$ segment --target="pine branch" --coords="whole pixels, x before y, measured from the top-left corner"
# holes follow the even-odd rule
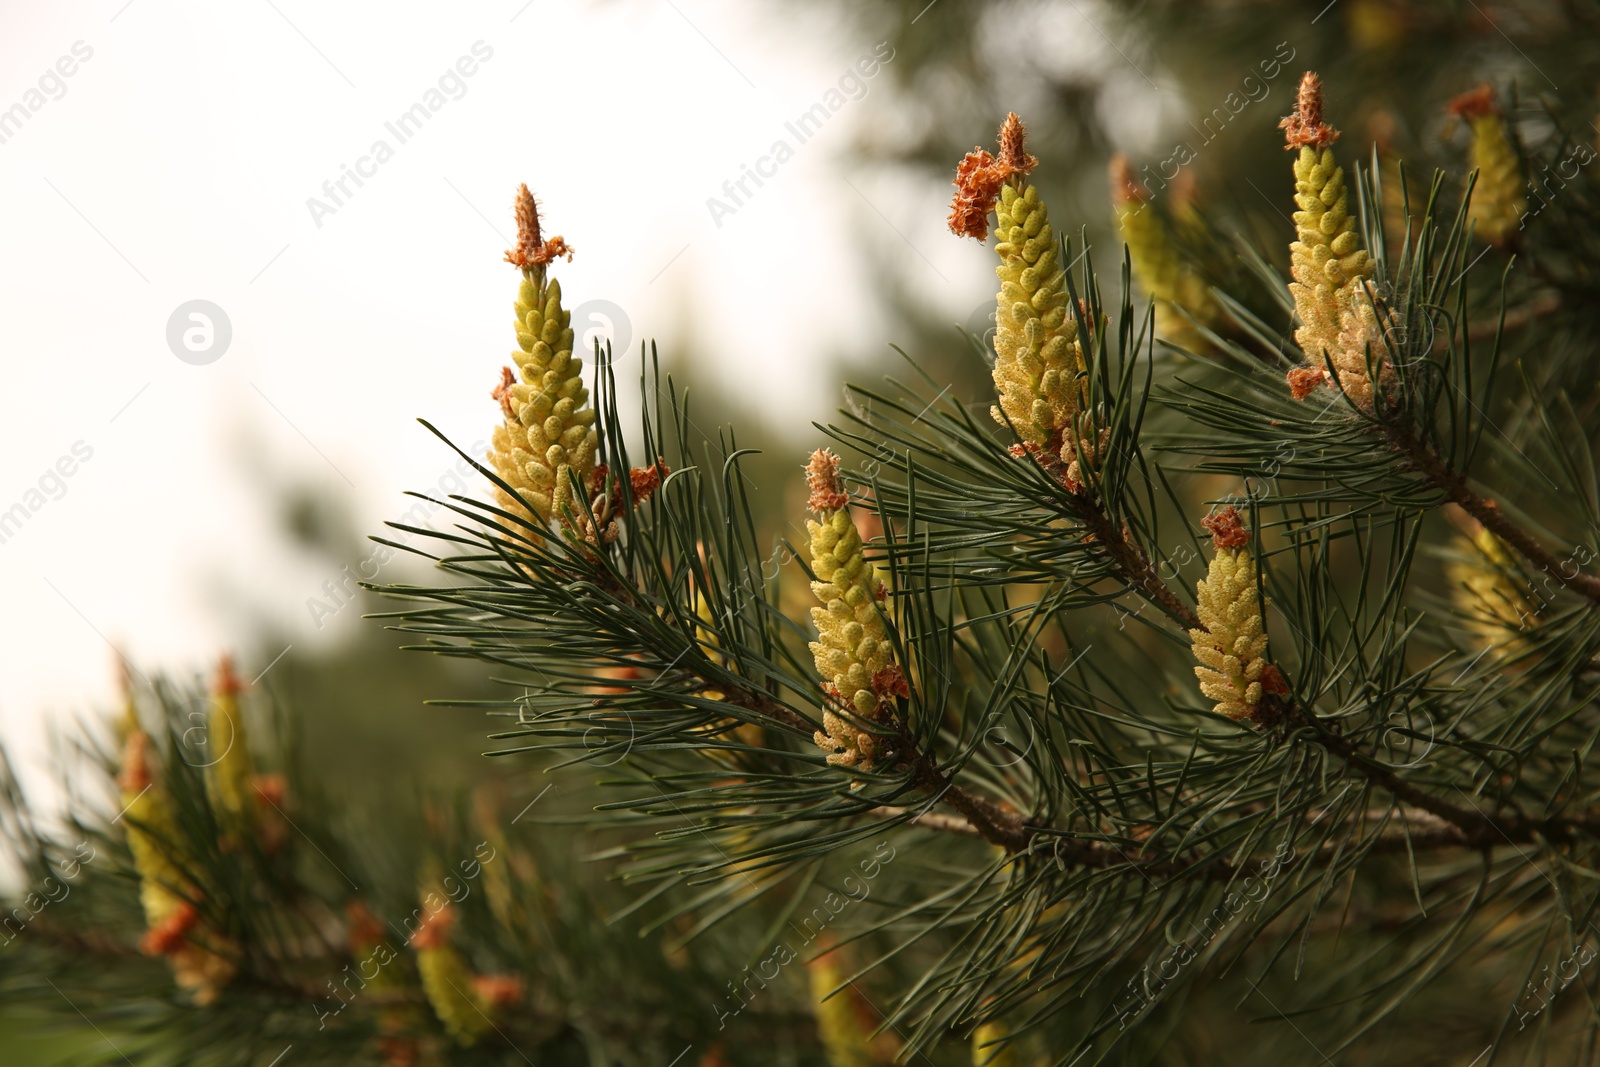
[[[1436,826],[1427,841],[1442,846],[1454,845],[1482,849],[1508,844],[1521,844],[1543,840],[1570,843],[1585,838],[1600,839],[1600,810],[1571,818],[1532,819],[1518,813],[1494,818],[1473,807],[1453,804],[1402,778],[1391,769],[1359,750],[1349,738],[1328,730],[1322,722],[1293,705],[1285,713],[1285,724],[1295,728],[1303,727],[1312,731],[1318,743],[1403,803],[1425,811],[1448,824],[1451,829]]]
[[[962,815],[984,839],[1013,853],[1026,849],[1032,838],[1032,831],[1025,826],[1021,816],[979,796],[967,792],[954,784],[928,753],[917,750],[906,732],[901,731],[900,736],[908,754],[908,763],[913,781]]]
[[[1422,474],[1430,486],[1443,493],[1491,532],[1565,587],[1600,604],[1600,578],[1575,569],[1570,576],[1563,571],[1567,563],[1546,549],[1536,537],[1507,516],[1494,501],[1485,499],[1470,488],[1465,478],[1407,430],[1395,425],[1385,425],[1382,430],[1385,440],[1415,470]]]
[[[1080,513],[1087,528],[1113,562],[1120,577],[1130,586],[1152,601],[1185,629],[1203,628],[1196,611],[1180,598],[1160,574],[1147,552],[1133,540],[1126,525],[1114,523],[1098,502],[1080,493],[1084,498]]]
[[[1541,839],[1569,841],[1600,831],[1600,814],[1558,820],[1530,820],[1518,815],[1499,822],[1477,811],[1454,805],[1402,779],[1385,765],[1365,755],[1343,736],[1326,729],[1321,721],[1292,704],[1274,707],[1270,702],[1260,718],[1267,724],[1281,716],[1287,726],[1310,728],[1318,744],[1402,802],[1428,812],[1448,824],[1410,842],[1415,849],[1459,847],[1486,848]],[[1074,507],[1095,540],[1110,557],[1119,576],[1187,629],[1201,628],[1199,617],[1160,576],[1146,552],[1131,540],[1126,527],[1115,525],[1094,495],[1069,481],[1064,466],[1048,448],[1035,454],[1039,463],[1069,491]],[[1600,580],[1580,573],[1572,579],[1561,574],[1561,563],[1495,506],[1471,491],[1463,479],[1433,453],[1403,431],[1390,425],[1383,430],[1391,445],[1436,485],[1488,528],[1576,591],[1600,601]],[[975,819],[967,807],[979,798],[952,798],[950,805],[967,816],[972,831],[1015,853],[1028,846],[1029,831],[1003,810],[982,811]],[[1077,850],[1073,859],[1087,866],[1103,865],[1108,858],[1091,850]],[[920,780],[936,791],[939,779],[929,776]]]
[[[1113,520],[1094,491],[1078,485],[1069,477],[1066,465],[1059,459],[1059,445],[1053,440],[1051,446],[1033,453],[1038,463],[1068,491],[1071,507],[1085,526],[1094,542],[1111,561],[1118,577],[1157,606],[1186,629],[1202,628],[1202,624],[1194,609],[1182,600],[1161,577],[1158,570],[1146,551],[1134,541],[1126,525]]]
[[[673,387],[644,389],[646,458],[670,454],[674,474],[633,502],[610,362],[597,364],[597,429],[609,474],[570,482],[570,513],[551,511],[552,537],[532,550],[503,534],[502,514],[459,496],[470,554],[438,560],[468,585],[403,594],[435,602],[404,625],[450,652],[516,668],[518,733],[527,747],[616,756],[602,812],[628,812],[660,829],[616,846],[623,877],[659,885],[628,911],[661,905],[646,932],[681,922],[687,944],[803,871],[801,888],[770,922],[778,930],[832,856],[893,826],[918,828],[919,879],[868,927],[888,971],[921,951],[887,1023],[908,1039],[905,1060],[979,1020],[1074,1023],[1060,1060],[1124,1040],[1100,986],[1198,929],[1239,946],[1234,958],[1204,948],[1193,973],[1238,962],[1266,929],[1299,948],[1293,966],[1322,961],[1352,920],[1389,935],[1378,949],[1333,947],[1332,977],[1297,998],[1361,1033],[1449,965],[1491,904],[1517,915],[1497,944],[1524,939],[1541,915],[1573,932],[1594,901],[1586,886],[1549,883],[1518,862],[1529,845],[1588,873],[1600,834],[1600,804],[1584,768],[1600,725],[1580,671],[1600,653],[1600,617],[1547,617],[1503,659],[1488,617],[1471,635],[1489,657],[1461,648],[1460,599],[1441,612],[1422,517],[1447,500],[1576,593],[1600,602],[1600,580],[1572,570],[1469,486],[1464,463],[1478,432],[1456,402],[1474,397],[1468,291],[1473,239],[1464,203],[1452,228],[1435,224],[1445,179],[1436,177],[1422,226],[1393,263],[1384,251],[1378,179],[1357,181],[1368,263],[1332,156],[1315,77],[1304,79],[1290,134],[1316,135],[1295,164],[1297,185],[1296,231],[1347,267],[1374,321],[1321,314],[1329,405],[1302,402],[1323,383],[1313,362],[1285,381],[1259,367],[1263,353],[1289,351],[1278,327],[1322,281],[1297,251],[1295,290],[1251,252],[1275,306],[1255,307],[1223,287],[1250,349],[1210,330],[1180,353],[1145,344],[1173,320],[1135,314],[1125,292],[1114,352],[1086,244],[1081,288],[1052,265],[1080,261],[1014,221],[1044,215],[1033,186],[1000,191],[1003,269],[993,366],[1001,432],[957,400],[851,392],[851,430],[824,429],[862,456],[882,535],[849,528],[793,570],[769,572],[730,431],[697,436]],[[1204,470],[1241,477],[1253,508],[1275,513],[1249,545],[1251,571],[1224,603],[1201,599],[1221,652],[1241,661],[1239,701],[1200,675],[1211,710],[1196,708],[1186,630],[1205,629],[1185,564],[1204,555],[1187,520]],[[825,595],[815,644],[862,674],[810,663],[788,580],[829,574],[846,559],[857,602]],[[1560,331],[1580,303],[1526,290],[1505,314],[1514,283],[1503,281],[1491,379],[1507,332]],[[1094,611],[1130,593],[1168,620],[1129,635]],[[1271,901],[1235,924],[1216,904],[1283,867]],[[1423,768],[1388,761],[1380,735],[1421,739],[1438,752]],[[1158,465],[1146,426],[1202,461],[1182,473]],[[983,193],[989,156],[964,160],[962,195]],[[1415,897],[1408,919],[1374,918],[1370,901]],[[1557,449],[1572,487],[1594,481],[1585,458]],[[1153,244],[1124,258],[1124,291],[1139,258],[1159,267]],[[1447,580],[1486,601],[1497,589],[1447,572]],[[1162,976],[1153,1001],[1197,990]],[[1151,407],[1157,375],[1182,389]],[[1162,523],[1184,530],[1167,557]],[[669,404],[677,452],[660,428]]]
[[[948,805],[965,819],[964,825],[947,818],[935,818],[926,823],[929,828],[974,834],[1013,853],[1021,851],[1027,847],[1031,837],[1020,816],[958,786],[941,770],[933,757],[920,749],[906,730],[897,731],[901,764],[910,770],[912,780],[941,803]],[[807,721],[766,694],[745,690],[726,694],[728,702],[738,704],[803,731],[811,729]]]
[[[982,832],[972,823],[962,818],[934,812],[925,812],[906,818],[910,813],[909,809],[888,805],[881,805],[869,810],[866,814],[879,818],[890,820],[903,820],[905,825],[979,838],[983,836]]]

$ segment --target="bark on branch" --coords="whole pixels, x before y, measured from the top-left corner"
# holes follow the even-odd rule
[[[1570,560],[1563,561],[1547,549],[1530,533],[1505,515],[1494,501],[1486,499],[1470,489],[1464,476],[1452,468],[1440,457],[1405,430],[1391,427],[1384,429],[1383,434],[1390,447],[1404,458],[1408,466],[1422,474],[1428,484],[1443,493],[1497,537],[1563,586],[1595,602],[1600,603],[1600,577],[1586,574],[1573,565],[1571,574],[1565,573]]]

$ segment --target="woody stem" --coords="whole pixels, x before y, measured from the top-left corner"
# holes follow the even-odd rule
[[[1570,818],[1534,819],[1518,814],[1492,818],[1477,808],[1453,804],[1400,777],[1395,771],[1361,750],[1350,739],[1331,731],[1313,716],[1296,706],[1289,706],[1284,715],[1289,726],[1309,729],[1315,736],[1317,743],[1401,802],[1436,816],[1453,828],[1448,833],[1441,831],[1435,834],[1438,843],[1487,848],[1505,844],[1529,843],[1536,840],[1565,841],[1600,835],[1600,816],[1592,813]]]
[[[1171,618],[1187,629],[1202,629],[1203,625],[1194,609],[1182,600],[1161,576],[1147,552],[1131,539],[1125,526],[1113,522],[1097,501],[1081,492],[1079,512],[1085,525],[1105,553],[1115,563],[1119,575],[1132,587],[1163,610]]]
[[[1563,561],[1547,549],[1529,532],[1505,515],[1496,504],[1473,491],[1462,474],[1453,469],[1440,457],[1403,429],[1391,427],[1384,430],[1384,436],[1391,447],[1405,458],[1409,465],[1424,476],[1429,484],[1443,493],[1497,537],[1566,588],[1595,602],[1600,602],[1600,577],[1583,573],[1574,566],[1570,575],[1564,572],[1571,559]]]
[[[1097,497],[1069,479],[1066,467],[1056,454],[1057,444],[1053,441],[1035,454],[1036,461],[1072,495],[1072,508],[1100,548],[1113,562],[1121,578],[1186,629],[1204,628],[1194,609],[1184,602],[1160,575],[1158,569],[1144,548],[1133,541],[1126,526],[1112,520]]]

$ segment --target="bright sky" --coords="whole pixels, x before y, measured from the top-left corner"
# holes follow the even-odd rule
[[[0,11],[0,195],[8,205],[0,265],[0,339],[7,372],[0,460],[0,737],[27,768],[42,763],[43,725],[113,705],[113,642],[142,670],[196,671],[242,639],[241,604],[269,613],[293,635],[292,657],[366,624],[348,610],[317,627],[306,604],[334,575],[285,546],[261,489],[263,468],[279,483],[303,475],[346,499],[368,532],[411,507],[404,490],[450,491],[454,456],[413,420],[424,416],[464,447],[485,439],[497,409],[488,394],[512,345],[512,194],[523,180],[542,198],[548,232],[566,235],[578,256],[557,268],[576,327],[626,333],[629,370],[641,338],[693,336],[698,349],[668,357],[718,374],[747,414],[798,433],[839,406],[837,356],[871,356],[890,340],[858,249],[874,244],[935,315],[966,324],[994,291],[987,252],[946,232],[947,185],[850,166],[853,144],[896,135],[901,115],[875,104],[902,42],[872,40],[804,5],[726,0],[487,0],[477,3],[142,0],[9,0]],[[1000,92],[1025,112],[1039,90],[1032,70],[1078,64],[1142,142],[1154,138],[1153,117],[1182,101],[1096,31],[1101,5],[1019,7],[1034,22],[1005,39]]]
[[[350,612],[319,631],[304,606],[328,577],[286,551],[245,471],[254,463],[301,469],[353,501],[368,530],[404,510],[402,490],[436,487],[453,458],[413,420],[424,415],[463,445],[484,438],[494,411],[487,394],[511,345],[510,199],[526,180],[579,255],[558,270],[571,308],[599,299],[623,309],[638,339],[677,333],[692,316],[707,359],[759,416],[798,428],[837,405],[831,356],[884,336],[849,248],[861,236],[891,245],[932,306],[961,322],[988,291],[983,253],[942,233],[944,190],[848,173],[842,165],[876,84],[855,70],[878,44],[823,25],[819,14],[726,0],[498,0],[475,4],[312,4],[302,0],[103,0],[91,3],[8,3],[0,20],[0,191],[8,206],[0,271],[0,332],[8,377],[0,442],[0,585],[6,597],[0,653],[0,729],[26,762],[37,762],[41,724],[113,700],[112,641],[144,668],[196,669],[237,638],[222,590],[236,590],[294,626],[302,650],[359,623]],[[182,361],[168,344],[169,319],[196,299],[223,309],[232,336],[225,352],[205,351],[205,324],[180,313],[173,332],[202,348]],[[706,204],[749,163],[770,175],[717,221]],[[802,146],[783,124],[830,101],[839,107]],[[419,103],[428,117],[402,141],[388,126]],[[779,137],[796,147],[792,158],[761,162]]]

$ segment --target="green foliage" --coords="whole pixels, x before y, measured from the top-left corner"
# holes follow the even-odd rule
[[[225,848],[200,772],[184,758],[192,695],[162,683],[139,695],[178,814],[177,858],[238,973],[203,1007],[175,990],[166,963],[140,956],[137,876],[108,802],[74,804],[65,828],[40,829],[8,776],[0,816],[27,885],[42,885],[84,842],[93,848],[66,922],[45,908],[0,953],[0,992],[50,1020],[90,1017],[147,1062],[235,1062],[293,1044],[296,1063],[371,1060],[398,1033],[437,1062],[822,1063],[813,999],[798,970],[827,947],[844,946],[821,973],[846,998],[865,997],[880,1034],[855,1051],[871,1060],[967,1063],[973,1030],[995,1022],[1021,1064],[1589,1062],[1600,1044],[1596,919],[1600,789],[1586,769],[1600,731],[1600,611],[1595,272],[1600,256],[1600,180],[1583,168],[1534,213],[1511,251],[1484,247],[1467,224],[1471,180],[1440,171],[1425,188],[1379,152],[1349,174],[1374,272],[1370,408],[1327,386],[1292,400],[1284,373],[1302,365],[1283,265],[1291,227],[1226,201],[1175,228],[1183,259],[1206,277],[1225,315],[1176,346],[1133,295],[1127,258],[1104,289],[1085,231],[1059,250],[1086,365],[1081,440],[1101,442],[1080,484],[1021,450],[982,389],[951,388],[914,347],[905,373],[849,394],[838,421],[817,430],[850,457],[849,482],[890,595],[882,609],[909,691],[872,728],[885,755],[867,772],[829,766],[814,740],[826,698],[808,648],[806,560],[757,496],[740,436],[697,432],[688,397],[649,357],[634,422],[608,357],[593,361],[603,482],[570,481],[572,508],[544,523],[487,501],[506,485],[483,465],[484,491],[436,500],[456,525],[381,542],[433,565],[431,582],[384,585],[394,609],[378,617],[417,649],[490,666],[498,690],[449,702],[488,713],[516,798],[498,811],[539,804],[535,818],[489,819],[464,798],[425,805],[427,830],[357,826],[324,798],[281,736],[256,756],[288,777],[293,833]],[[473,972],[516,975],[526,995],[473,1050],[458,1049],[429,1009],[408,950],[397,957],[393,992],[361,994],[329,1024],[321,984],[356,962],[346,908],[357,897],[382,918],[412,916],[439,873],[491,840],[507,861],[458,907],[456,943]],[[1244,512],[1278,685],[1243,723],[1216,716],[1196,685],[1189,636],[1208,552],[1197,519],[1230,505]],[[1513,131],[1529,178],[1574,156],[1584,125],[1554,103]],[[1334,53],[1329,84],[1366,85],[1400,55],[1375,45],[1365,59]],[[1230,159],[1271,158],[1251,183],[1286,190],[1288,164],[1236,129]],[[971,28],[980,9],[949,0],[915,15]],[[110,751],[90,746],[82,767],[102,785],[117,769]],[[627,474],[660,458],[671,471],[648,496]]]
[[[902,851],[939,858],[903,889],[902,907],[857,927],[906,1056],[997,1017],[1050,1062],[1145,1062],[1161,1035],[1200,1026],[1197,1004],[1229,996],[1278,1023],[1279,1056],[1306,1040],[1331,1057],[1358,1046],[1368,1056],[1425,1004],[1431,984],[1487,959],[1489,1010],[1455,1049],[1514,1046],[1520,1013],[1564,1056],[1595,1033],[1577,994],[1552,1011],[1529,1012],[1521,976],[1586,949],[1600,799],[1584,767],[1598,727],[1591,664],[1600,650],[1599,586],[1583,570],[1598,492],[1587,451],[1598,426],[1528,363],[1552,334],[1573,339],[1590,327],[1585,306],[1543,301],[1544,284],[1472,242],[1463,204],[1441,176],[1395,236],[1384,233],[1377,168],[1359,175],[1362,226],[1376,263],[1370,368],[1391,368],[1369,411],[1329,386],[1293,401],[1282,374],[1297,363],[1286,330],[1249,309],[1261,297],[1217,291],[1231,318],[1198,354],[1164,344],[1129,297],[1106,309],[1089,255],[1071,285],[1088,367],[1085,438],[1108,441],[1081,488],[1011,447],[1012,436],[936,383],[856,391],[832,438],[858,456],[854,483],[884,531],[872,545],[892,591],[885,612],[912,692],[877,729],[895,756],[865,774],[828,767],[811,741],[823,698],[785,582],[803,568],[786,542],[758,538],[733,436],[699,441],[670,382],[644,377],[643,456],[666,455],[674,473],[648,502],[634,503],[624,481],[550,528],[535,528],[466,497],[447,501],[464,520],[434,557],[453,583],[387,590],[424,603],[391,618],[436,651],[485,659],[507,669],[505,753],[539,748],[618,760],[598,784],[597,822],[626,837],[616,853],[654,923],[693,918],[696,941],[836,854],[895,827]],[[1197,494],[1244,508],[1267,584],[1270,655],[1286,682],[1248,724],[1219,719],[1195,688],[1186,636],[1203,555],[1189,501]],[[1447,504],[1475,518],[1552,581],[1536,619],[1487,646],[1439,564],[1457,542],[1438,512]],[[601,432],[612,471],[631,466],[607,360],[600,359]],[[1287,282],[1261,253],[1250,258],[1261,293],[1283,294]],[[615,515],[615,541],[595,535]]]
[[[642,941],[605,920],[627,903],[584,858],[604,841],[580,838],[563,826],[573,813],[560,788],[514,797],[489,784],[467,797],[423,799],[423,825],[350,817],[344,805],[329,801],[291,743],[285,719],[265,696],[245,701],[256,761],[288,778],[275,833],[269,808],[255,834],[228,839],[204,786],[207,738],[196,727],[204,693],[158,679],[137,694],[140,718],[153,736],[155,786],[170,795],[176,823],[162,838],[204,925],[187,943],[214,946],[233,970],[210,998],[175,986],[169,963],[142,950],[141,876],[125,842],[126,813],[105,795],[120,762],[102,728],[80,736],[60,767],[72,801],[60,826],[39,826],[8,765],[0,762],[0,828],[22,885],[0,929],[0,988],[9,1018],[38,1031],[64,1027],[88,1032],[78,1040],[27,1045],[40,1063],[263,1064],[288,1051],[298,1063],[514,1064],[665,1063],[689,1046],[752,1041],[754,1033],[783,1033],[788,1047],[772,1063],[815,1063],[815,1036],[802,984],[792,982],[719,1027],[715,1006],[727,1002],[727,979],[745,962],[732,952],[679,953],[661,936]],[[472,973],[514,977],[523,985],[516,1003],[495,1012],[492,1029],[470,1050],[451,1040],[423,993],[417,969],[417,930],[447,896],[456,921],[452,939]],[[364,933],[353,904],[367,908],[380,926]],[[576,875],[552,884],[546,869]]]

